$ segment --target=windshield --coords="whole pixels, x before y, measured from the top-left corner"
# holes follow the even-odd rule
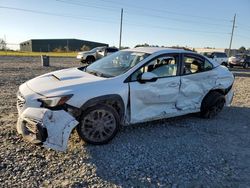
[[[124,73],[130,69],[144,59],[149,56],[149,54],[140,52],[122,51],[118,51],[118,52],[103,58],[99,60],[88,66],[85,70],[87,72],[98,76],[107,77],[114,77],[120,75]]]

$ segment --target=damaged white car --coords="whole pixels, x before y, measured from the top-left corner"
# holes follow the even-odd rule
[[[234,81],[234,77],[230,71],[225,67],[213,62],[201,55],[188,51],[178,49],[156,48],[136,48],[134,49],[122,50],[95,62],[87,67],[73,68],[52,72],[35,78],[26,82],[19,87],[17,105],[19,116],[17,126],[18,133],[22,134],[24,138],[33,143],[38,144],[61,151],[65,151],[71,131],[76,128],[80,136],[85,142],[93,144],[103,144],[109,142],[117,133],[122,125],[127,125],[159,119],[183,115],[189,113],[200,112],[201,116],[206,118],[210,118],[216,115],[226,105],[230,105],[233,97],[232,85]]]

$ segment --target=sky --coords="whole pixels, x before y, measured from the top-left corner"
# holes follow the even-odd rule
[[[236,14],[236,26],[233,39],[232,48],[238,48],[242,46],[250,49],[250,0],[153,0],[74,0],[0,0],[0,38],[6,39],[9,48],[17,48],[19,43],[31,39],[72,38],[107,43],[111,46],[119,46],[119,40],[121,7],[124,11],[123,18],[123,23],[122,46],[134,47],[135,45],[146,43],[153,45],[199,47],[228,48],[229,46],[234,14]]]

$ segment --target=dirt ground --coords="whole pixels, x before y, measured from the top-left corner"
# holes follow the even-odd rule
[[[19,85],[34,77],[51,71],[81,65],[73,58],[51,58],[51,67],[41,67],[39,57],[0,57],[0,187],[118,187],[149,187],[153,186],[160,187],[250,187],[250,69],[234,68],[235,82],[234,86],[235,94],[231,107],[225,108],[221,114],[212,120],[204,120],[192,115],[138,125],[124,128],[110,144],[103,146],[92,146],[84,144],[74,131],[69,142],[68,152],[64,153],[57,152],[39,147],[25,142],[17,134],[15,127],[17,119],[16,100],[16,94]]]

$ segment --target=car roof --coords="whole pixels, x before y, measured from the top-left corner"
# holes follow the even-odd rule
[[[154,47],[136,47],[138,48],[128,49],[122,50],[125,51],[140,52],[151,54],[155,53],[156,52],[174,53],[189,52],[193,53],[191,52],[193,51],[189,51],[181,49],[170,48]]]
[[[127,49],[121,51],[139,52],[151,54],[159,52],[164,53],[182,53],[197,54],[196,52],[191,51],[182,49],[170,48],[154,47],[137,47],[139,48]],[[210,61],[213,65],[215,67],[219,66],[219,64],[215,61]],[[209,58],[204,57],[207,59]]]

